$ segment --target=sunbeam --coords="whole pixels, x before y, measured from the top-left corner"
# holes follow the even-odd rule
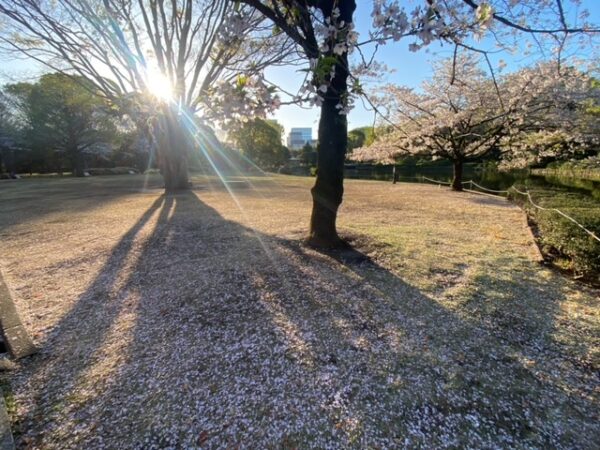
[[[174,93],[169,78],[162,73],[159,69],[147,69],[145,73],[145,80],[144,80],[148,93],[160,100],[168,102],[172,100],[174,96]]]

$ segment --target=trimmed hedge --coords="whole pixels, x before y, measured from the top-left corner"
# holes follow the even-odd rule
[[[554,211],[545,211],[534,207],[521,195],[511,191],[511,197],[525,209],[529,217],[536,225],[542,252],[551,257],[554,263],[563,269],[571,271],[575,276],[583,278],[594,283],[600,283],[600,243],[575,224]],[[556,187],[540,189],[529,189],[534,202],[542,207],[558,209],[574,219],[589,230],[600,236],[600,202],[592,197]],[[520,191],[524,188],[516,186]]]

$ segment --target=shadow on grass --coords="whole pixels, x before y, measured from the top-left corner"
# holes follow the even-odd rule
[[[591,394],[593,371],[570,363],[564,350],[552,340],[560,298],[548,297],[548,287],[534,278],[498,280],[498,292],[505,292],[512,283],[526,282],[532,300],[518,317],[531,326],[520,326],[513,318],[521,290],[507,303],[494,294],[473,297],[465,308],[450,309],[412,286],[356,249],[320,254],[297,241],[267,236],[224,218],[192,192],[159,198],[117,245],[99,276],[53,331],[42,354],[29,361],[17,381],[34,399],[32,408],[20,417],[19,444],[42,447],[121,448],[211,447],[245,445],[251,447],[507,447],[516,446],[593,448],[598,435],[597,404]],[[134,242],[144,228],[153,227],[149,236]]]

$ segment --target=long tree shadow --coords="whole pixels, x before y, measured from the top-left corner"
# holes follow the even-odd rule
[[[137,235],[143,229],[165,201],[161,195],[149,208],[115,246],[105,264],[94,281],[80,297],[74,306],[61,320],[40,346],[41,352],[29,361],[24,376],[31,379],[27,380],[49,388],[33,392],[33,405],[39,405],[43,403],[53,405],[57,409],[72,389],[79,373],[86,369],[96,349],[101,346],[109,329],[123,306],[122,299],[115,288],[125,269]],[[41,424],[50,419],[44,410],[34,410],[29,414],[29,418]],[[32,423],[18,423],[17,433],[21,427],[28,427]]]
[[[268,236],[223,218],[191,192],[158,199],[119,243],[104,269],[50,337],[45,354],[32,360],[17,383],[34,398],[23,420],[19,444],[48,448],[180,448],[237,446],[284,448],[307,447],[463,447],[560,446],[593,448],[598,429],[594,399],[579,388],[590,383],[587,367],[562,368],[571,378],[558,378],[547,364],[530,366],[529,339],[535,338],[541,348],[538,358],[543,359],[560,299],[554,298],[527,321],[540,325],[523,331],[522,340],[506,339],[487,323],[489,314],[466,316],[443,306],[356,250],[324,255],[304,247],[301,242]],[[546,288],[530,279],[530,292],[543,298]],[[569,364],[560,349],[553,356],[558,364]],[[135,239],[157,217],[151,233]]]

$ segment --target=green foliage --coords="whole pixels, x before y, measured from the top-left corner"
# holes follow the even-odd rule
[[[348,132],[348,143],[347,152],[349,153],[353,150],[364,146],[368,146],[372,144],[375,138],[375,129],[371,126],[363,126],[365,127],[354,128]]]
[[[561,267],[596,283],[600,282],[600,243],[572,222],[554,211],[537,209],[523,199],[520,194],[511,194],[515,200],[522,204],[537,227],[542,250],[553,257],[555,263]],[[573,218],[587,229],[600,236],[600,202],[586,195],[556,187],[551,189],[537,190],[530,191],[535,202],[545,208],[556,208]]]
[[[478,23],[484,24],[490,21],[492,18],[494,12],[492,7],[488,4],[484,3],[480,3],[482,4],[477,8],[476,13],[476,18]]]
[[[306,143],[300,151],[299,158],[302,164],[311,167],[316,166],[317,162],[317,151],[310,143]]]
[[[11,173],[15,172],[15,151],[18,146],[18,130],[14,122],[14,118],[10,112],[9,104],[5,96],[1,94],[0,99],[0,174],[7,172]]]
[[[241,90],[246,86],[248,81],[248,77],[244,75],[239,75],[237,79],[236,84],[237,88]]]
[[[329,56],[321,56],[318,61],[316,67],[314,71],[314,78],[316,83],[320,84],[324,83],[328,80],[333,69],[339,61],[336,56],[331,55]]]
[[[282,145],[282,141],[283,127],[274,120],[265,120],[257,118],[244,123],[239,127],[229,133],[230,138],[236,146],[247,158],[251,160],[262,169],[269,170],[277,168],[283,165],[289,158],[289,150]]]
[[[585,182],[600,181],[600,155],[596,154],[587,158],[579,160],[573,160],[564,162],[560,161],[552,162],[542,169],[533,169],[533,173],[546,176],[553,176],[566,177],[572,180],[578,180],[581,182]]]
[[[361,129],[354,129],[348,132],[348,139],[347,152],[351,152],[354,148],[359,148],[365,145],[366,137],[365,132]]]
[[[589,96],[591,97],[588,101],[585,108],[585,112],[589,115],[594,118],[600,118],[600,102],[598,101],[597,96]],[[597,94],[600,89],[600,80],[592,79],[591,84],[592,93],[596,93]]]
[[[116,168],[121,167],[130,167],[134,168],[138,171],[142,172],[148,169],[149,165],[156,162],[155,158],[151,158],[151,150],[152,144],[149,136],[141,128],[133,128],[119,131],[113,141],[115,147],[110,157],[111,166],[113,163]]]
[[[114,138],[116,131],[113,114],[106,106],[105,102],[95,93],[91,82],[81,77],[72,77],[57,73],[44,75],[35,83],[19,83],[6,86],[4,91],[11,99],[15,114],[21,121],[21,141],[32,153],[32,159],[40,160],[52,165],[59,171],[63,169],[63,159],[69,163],[71,169],[79,175],[83,172],[85,154],[93,154],[99,152],[102,144],[106,144]]]

